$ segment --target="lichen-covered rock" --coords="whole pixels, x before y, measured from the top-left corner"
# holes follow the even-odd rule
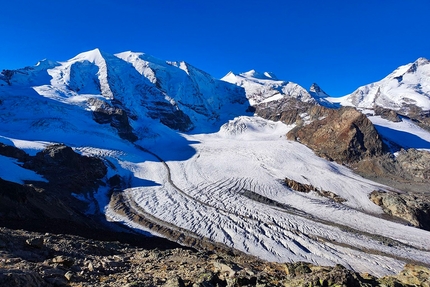
[[[420,179],[421,180],[430,180],[430,152],[423,150],[409,149],[407,150],[403,150],[397,155],[396,159],[404,173],[408,174],[412,178],[416,180]]]
[[[430,231],[430,200],[426,194],[402,194],[393,192],[373,191],[370,195],[370,200],[379,206],[388,214],[405,220],[414,226]]]

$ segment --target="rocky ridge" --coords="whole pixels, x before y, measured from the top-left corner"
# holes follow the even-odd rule
[[[243,254],[219,254],[211,252],[200,252],[190,249],[178,248],[154,249],[139,245],[132,245],[115,241],[97,241],[76,236],[45,233],[37,233],[0,227],[0,286],[25,286],[29,287],[48,286],[130,286],[253,286],[429,286],[430,269],[410,264],[398,275],[379,278],[366,274],[355,273],[339,265],[333,267],[315,266],[309,263],[271,263]]]

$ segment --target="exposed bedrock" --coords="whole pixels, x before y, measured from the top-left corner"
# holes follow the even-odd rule
[[[100,124],[109,124],[117,130],[119,136],[123,139],[133,142],[137,140],[137,136],[133,132],[133,130],[130,124],[129,119],[127,112],[123,109],[119,107],[113,106],[106,102],[96,98],[89,98],[88,103],[93,109],[93,117],[96,122]]]
[[[348,107],[344,107],[339,109],[326,109],[326,115],[305,125],[299,125],[288,133],[287,138],[291,140],[296,140],[314,150],[317,155],[343,164],[353,163],[368,157],[383,155],[383,144],[379,135],[371,122],[365,115],[353,108]]]
[[[317,188],[312,185],[308,184],[304,184],[291,179],[285,178],[284,180],[284,184],[294,190],[305,193],[314,192],[320,196],[328,198],[336,202],[341,203],[346,201],[347,200],[339,196],[333,192],[324,190],[320,188]]]
[[[412,149],[402,150],[396,156],[389,154],[377,157],[365,159],[352,165],[355,171],[364,176],[374,179],[383,179],[392,180],[401,183],[407,183],[411,185],[418,184],[423,184],[430,183],[430,151]],[[424,190],[416,190],[422,192],[429,191],[428,188]]]
[[[415,227],[421,228],[430,231],[430,202],[428,195],[418,194],[404,194],[392,192],[373,191],[370,195],[370,199],[384,210],[384,212],[391,215],[405,220]]]

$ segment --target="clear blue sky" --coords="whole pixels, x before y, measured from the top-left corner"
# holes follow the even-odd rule
[[[218,0],[72,0],[3,0],[0,6],[0,69],[12,69],[32,65],[45,58],[60,61],[66,60],[81,52],[97,48],[109,53],[128,51],[144,52],[165,60],[183,60],[219,78],[231,70],[237,74],[251,69],[273,72],[281,79],[295,82],[307,88],[314,82],[318,83],[326,92],[334,96],[348,94],[359,86],[379,80],[399,66],[414,61],[419,57],[430,58],[430,0],[424,0],[350,0],[304,0],[300,1],[280,0]]]

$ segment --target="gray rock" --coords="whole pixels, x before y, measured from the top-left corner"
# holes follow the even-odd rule
[[[42,249],[44,245],[44,241],[43,237],[33,237],[35,238],[30,238],[26,240],[26,244],[32,247]]]
[[[53,263],[57,263],[70,268],[74,263],[74,259],[66,256],[60,255],[61,256],[57,256],[54,258],[52,260]]]
[[[430,199],[424,194],[402,194],[393,192],[373,191],[370,195],[370,200],[379,206],[381,206],[384,212],[407,221],[412,225],[430,231]]]

